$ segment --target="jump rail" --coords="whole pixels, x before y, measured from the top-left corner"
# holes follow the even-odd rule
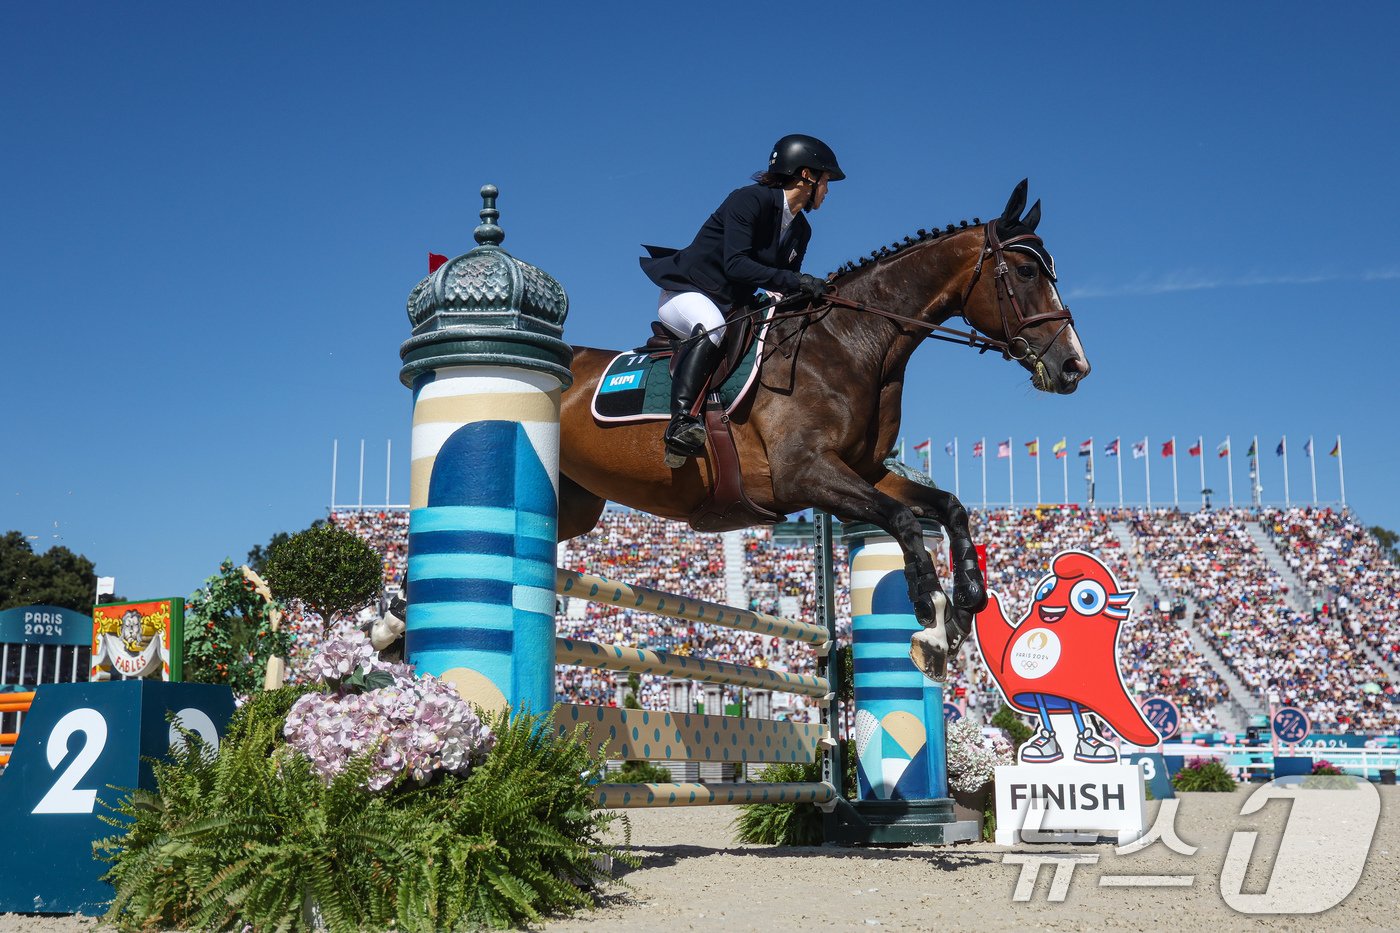
[[[790,802],[832,803],[839,797],[833,780],[841,772],[832,726],[836,719],[831,650],[835,640],[835,615],[831,608],[830,516],[819,515],[814,525],[818,589],[818,625],[704,601],[564,569],[556,570],[557,594],[683,620],[714,625],[812,645],[817,657],[818,675],[812,676],[635,648],[556,638],[556,663],[631,673],[643,673],[804,695],[820,699],[820,723],[810,723],[569,704],[556,706],[555,729],[562,734],[584,726],[592,743],[612,759],[758,763],[823,761],[823,781],[810,783],[709,783],[599,784],[593,793],[600,808],[632,808]]]

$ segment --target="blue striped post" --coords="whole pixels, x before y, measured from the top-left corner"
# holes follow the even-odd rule
[[[475,249],[440,266],[412,290],[407,306],[414,333],[401,349],[401,381],[414,391],[405,652],[419,670],[452,682],[466,699],[490,710],[509,707],[543,713],[553,708],[554,619],[560,394],[570,382],[571,349],[561,339],[568,298],[554,278],[502,251],[494,186],[482,187],[483,206]]]
[[[859,800],[922,800],[948,797],[942,686],[921,673],[910,660],[910,638],[921,629],[908,597],[903,554],[896,540],[871,524],[848,525],[842,533],[850,552],[856,749]],[[941,534],[934,524],[925,522],[925,543],[935,555]]]

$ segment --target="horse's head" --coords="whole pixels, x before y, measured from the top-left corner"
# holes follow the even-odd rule
[[[1062,303],[1057,289],[1054,261],[1036,231],[1041,215],[1039,200],[1022,216],[1027,200],[1028,180],[1023,180],[1014,190],[1001,217],[986,224],[984,246],[973,269],[962,308],[962,316],[971,325],[1006,346],[1003,352],[1030,372],[1032,384],[1044,392],[1071,394],[1091,370],[1067,307]]]

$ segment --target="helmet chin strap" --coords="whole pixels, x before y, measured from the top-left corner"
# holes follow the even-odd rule
[[[799,179],[809,187],[808,195],[804,205],[799,209],[804,213],[811,211],[815,199],[815,195],[819,180],[811,180],[802,175],[798,175]],[[807,172],[811,169],[803,169]]]

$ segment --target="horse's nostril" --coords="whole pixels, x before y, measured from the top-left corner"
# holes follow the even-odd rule
[[[1086,360],[1078,357],[1072,357],[1065,361],[1062,368],[1066,373],[1077,374],[1081,376],[1087,376],[1090,370],[1090,367]]]

